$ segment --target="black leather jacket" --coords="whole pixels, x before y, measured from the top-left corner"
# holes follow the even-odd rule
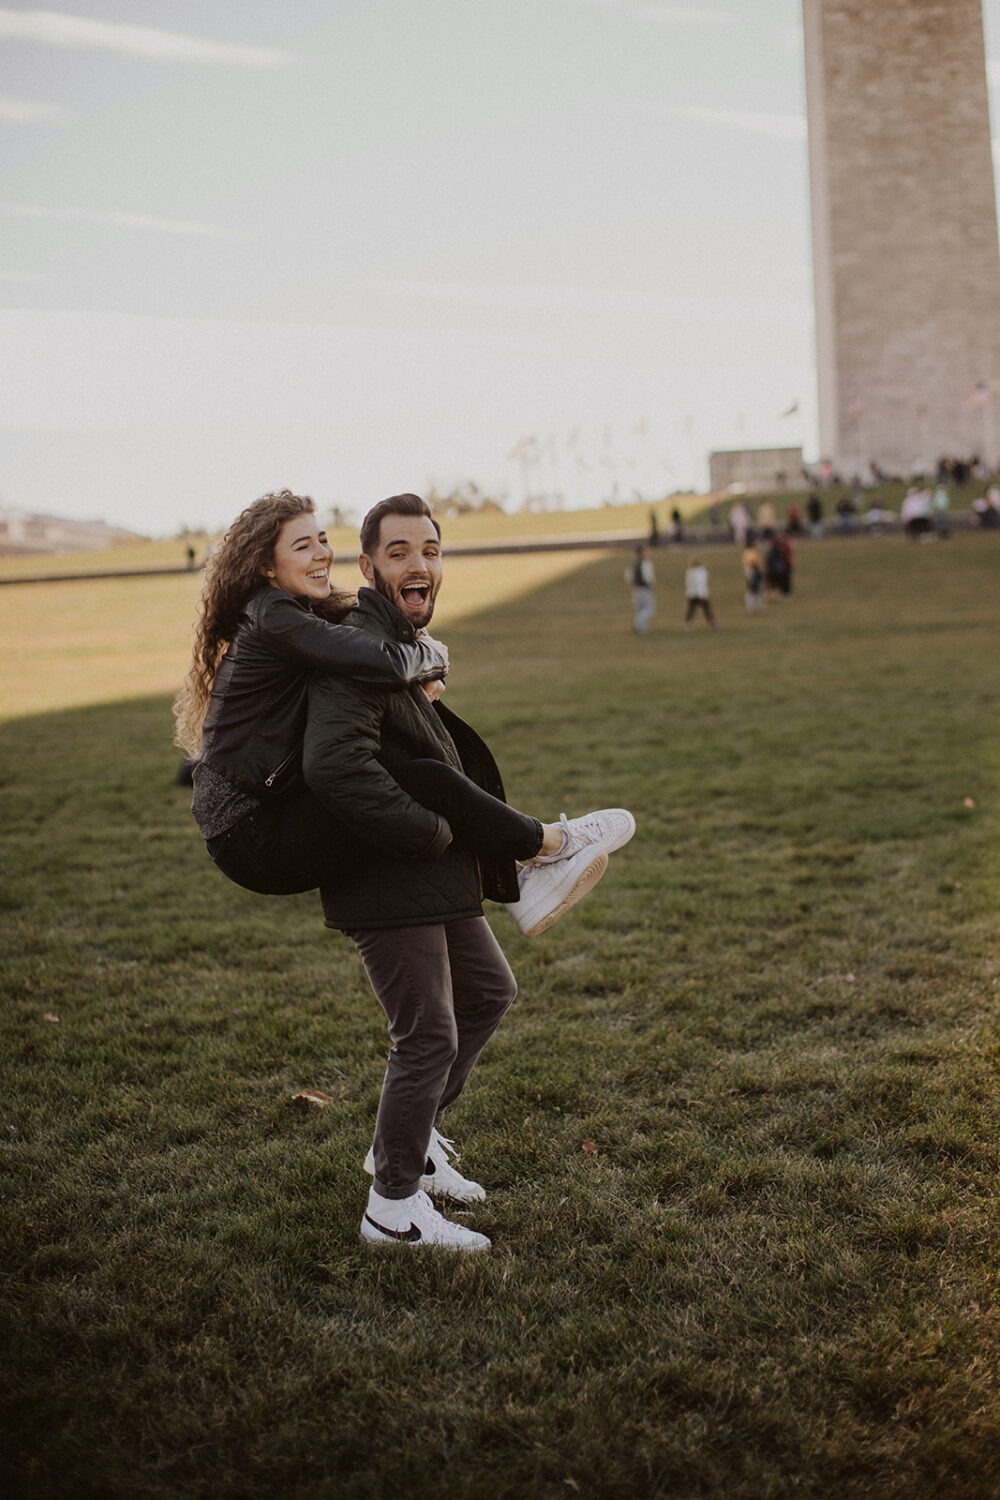
[[[330,623],[311,611],[306,601],[266,584],[246,604],[238,629],[215,673],[198,761],[256,797],[274,795],[298,778],[309,678],[314,673],[335,673],[384,689],[400,689],[415,681],[443,676],[447,667],[435,644],[418,638],[408,625],[402,641],[381,641],[357,627]]]

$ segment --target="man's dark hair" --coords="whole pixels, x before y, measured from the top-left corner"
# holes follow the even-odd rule
[[[363,521],[360,534],[361,552],[371,557],[377,547],[383,518],[389,515],[422,516],[431,520],[439,539],[441,535],[440,527],[427,502],[417,495],[410,493],[405,493],[400,495],[389,497],[378,503],[368,512]]]

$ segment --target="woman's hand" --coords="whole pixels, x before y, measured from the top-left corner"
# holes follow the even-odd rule
[[[444,678],[435,678],[423,681],[419,684],[431,703],[436,702],[444,692],[446,684]],[[446,675],[450,664],[449,652],[446,644],[431,636],[427,629],[417,632],[421,638],[435,647],[444,661]]]

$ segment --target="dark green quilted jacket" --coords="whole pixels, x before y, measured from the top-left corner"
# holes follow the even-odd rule
[[[499,901],[517,901],[518,892],[514,862],[479,860],[465,848],[450,842],[450,830],[442,817],[417,803],[392,779],[392,765],[418,758],[438,759],[463,771],[486,791],[503,798],[503,786],[495,760],[480,736],[439,702],[433,705],[417,685],[390,693],[351,679],[323,675],[310,682],[308,718],[303,750],[303,772],[310,787],[335,816],[372,846],[372,856],[321,889],[326,924],[338,929],[423,925],[481,915],[483,896]],[[386,641],[411,642],[415,635],[408,621],[379,593],[362,587],[357,608],[345,620]]]

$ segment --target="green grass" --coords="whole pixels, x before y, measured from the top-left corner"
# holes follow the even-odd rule
[[[742,1500],[789,1496],[988,1500],[1000,1486],[997,1265],[998,540],[974,534],[923,547],[893,539],[800,546],[795,599],[751,620],[742,613],[736,551],[709,557],[722,631],[680,630],[682,555],[657,556],[660,612],[648,640],[631,637],[620,555],[598,557],[503,607],[450,619],[451,700],[497,747],[513,799],[544,816],[619,801],[636,809],[640,831],[593,896],[542,938],[525,944],[501,910],[492,915],[521,983],[521,999],[482,1060],[453,1121],[469,1170],[491,1189],[469,1220],[495,1240],[489,1257],[366,1252],[357,1240],[367,1148],[384,1058],[385,1031],[348,942],[321,929],[315,896],[267,901],[232,888],[206,862],[178,788],[164,695],[21,718],[2,727],[4,1055],[0,1240],[4,1357],[0,1476],[12,1497],[304,1497],[707,1497]],[[331,1096],[323,1111],[292,1102],[302,1087]]]
[[[187,668],[202,581],[199,575],[186,573],[168,577],[82,578],[0,588],[0,638],[14,643],[16,649],[6,656],[0,681],[0,721],[54,708],[81,707],[113,699],[125,700],[159,691],[173,695]],[[481,606],[483,601],[512,600],[591,561],[593,555],[572,550],[512,556],[455,558],[450,562],[448,591],[435,618],[446,628],[450,620]],[[336,585],[350,590],[363,581],[355,563],[337,563],[332,571]]]

